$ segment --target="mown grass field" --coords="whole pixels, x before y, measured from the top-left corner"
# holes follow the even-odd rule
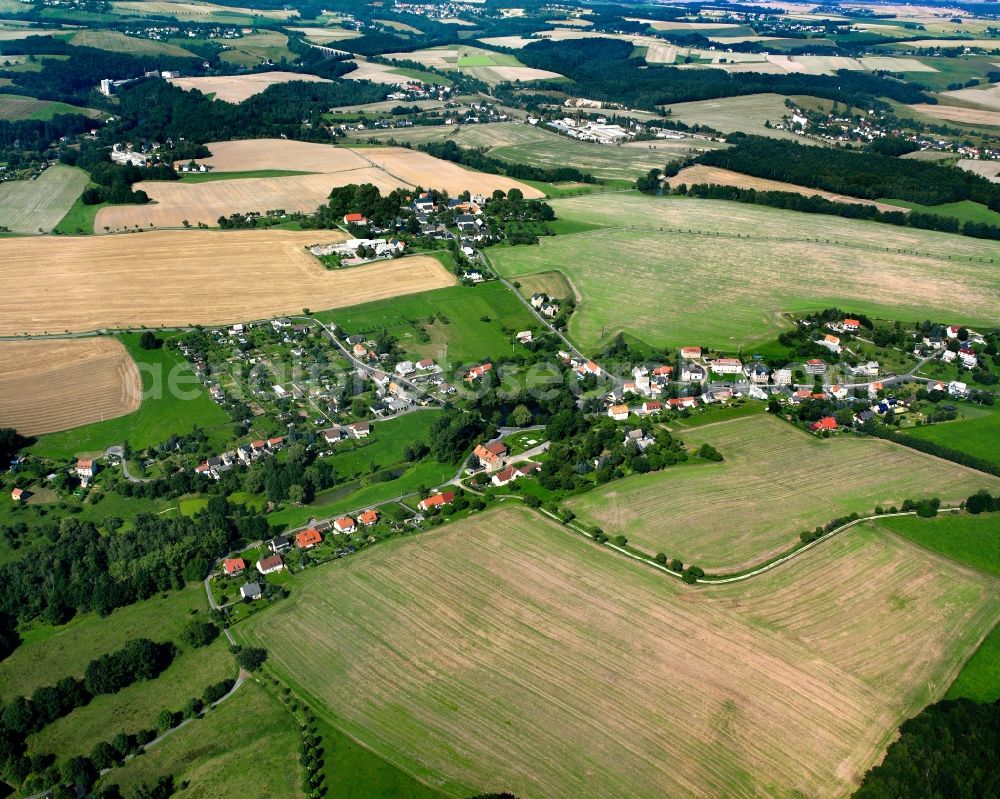
[[[461,365],[511,353],[514,333],[528,329],[539,330],[540,326],[521,302],[499,282],[493,281],[469,288],[458,286],[353,306],[349,308],[322,313],[316,316],[326,322],[333,321],[344,334],[375,334],[384,329],[396,338],[404,352],[413,359],[430,357],[447,372]],[[452,382],[456,375],[448,374],[445,378]]]
[[[785,325],[778,312],[817,309],[838,305],[876,316],[907,321],[943,317],[974,325],[993,326],[1000,303],[1000,282],[996,278],[997,251],[994,243],[951,235],[713,200],[644,197],[628,192],[551,201],[558,217],[574,222],[606,225],[605,230],[545,238],[539,245],[491,250],[490,258],[503,275],[511,278],[551,270],[556,263],[584,297],[570,321],[570,334],[583,349],[595,349],[622,330],[653,346],[699,345],[731,350],[772,339]]]
[[[1000,465],[1000,409],[975,409],[978,414],[950,422],[923,426],[907,430],[908,435],[930,441],[983,458]],[[961,409],[964,414],[968,414],[973,408],[963,405]]]
[[[123,34],[115,31],[107,30],[84,30],[74,34],[70,39],[70,43],[76,46],[87,46],[107,51],[124,53],[131,55],[157,55],[187,57],[196,57],[193,53],[177,45]]]
[[[299,577],[293,598],[238,629],[242,638],[269,648],[271,667],[326,720],[432,787],[455,797],[504,790],[520,796],[713,796],[801,795],[828,797],[846,795],[867,767],[881,758],[898,722],[944,692],[958,666],[1000,612],[1000,599],[989,580],[901,541],[862,533],[832,543],[751,584],[694,589],[598,549],[524,509],[512,507],[473,517],[417,538],[396,540]]]
[[[905,207],[919,212],[954,218],[961,223],[968,222],[982,223],[996,226],[1000,224],[1000,213],[993,211],[981,204],[968,200],[931,206],[893,199],[880,199],[879,202]]]
[[[234,695],[203,718],[189,724],[155,747],[104,777],[102,784],[118,784],[126,795],[132,795],[142,783],[153,784],[163,774],[173,774],[176,784],[186,784],[183,796],[195,799],[245,799],[249,797],[299,797],[300,769],[297,756],[300,740],[298,722],[273,694],[251,680]],[[351,778],[341,773],[339,780]],[[328,795],[337,796],[335,787]]]
[[[80,169],[59,164],[48,168],[34,180],[0,182],[0,225],[15,233],[29,234],[48,233],[61,221],[88,184],[88,174]]]
[[[941,555],[1000,578],[1000,513],[977,515],[943,515],[933,519],[906,517],[879,520],[878,526],[889,530]],[[1000,699],[1000,625],[990,632],[956,678],[946,694],[946,698],[966,697],[981,702],[990,702]]]
[[[489,155],[510,162],[545,168],[572,166],[603,180],[633,180],[654,168],[661,169],[668,163],[721,145],[693,140],[666,140],[618,146],[612,146],[576,141],[536,126],[509,122],[462,126],[422,126],[384,131],[360,131],[353,135],[363,141],[375,138],[409,142],[415,144],[452,140],[462,147],[487,148]]]
[[[140,334],[128,334],[120,337],[138,368],[142,379],[143,398],[139,410],[118,418],[40,436],[30,450],[34,455],[56,459],[68,459],[78,454],[103,452],[106,447],[128,441],[137,449],[164,442],[173,434],[187,434],[195,427],[205,430],[209,437],[226,437],[231,431],[230,418],[208,395],[183,357],[165,347],[157,350],[143,350],[139,345]]]
[[[799,533],[853,512],[871,513],[876,506],[900,506],[905,499],[938,496],[944,501],[958,502],[982,486],[1000,492],[1000,480],[888,442],[844,436],[824,441],[771,416],[751,416],[680,432],[685,445],[696,448],[707,441],[724,455],[723,463],[676,469],[625,478],[570,500],[567,504],[584,522],[598,525],[609,535],[624,534],[634,546],[653,553],[660,551],[711,571],[739,571],[798,544]]]
[[[48,121],[58,114],[81,114],[93,118],[100,116],[101,112],[94,109],[80,107],[60,102],[45,100],[41,100],[31,97],[12,94],[0,94],[0,120],[23,120],[21,119]]]

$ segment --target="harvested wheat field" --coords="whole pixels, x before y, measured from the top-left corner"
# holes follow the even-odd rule
[[[923,104],[914,104],[909,107],[918,112],[940,119],[972,125],[1000,126],[1000,111],[989,111],[985,110],[941,105]]]
[[[330,82],[330,80],[307,74],[276,71],[241,75],[225,76],[172,78],[168,81],[184,90],[196,89],[206,95],[213,94],[215,99],[237,104],[264,91],[273,85],[295,81],[312,82]]]
[[[251,211],[283,210],[288,213],[296,212],[311,213],[327,201],[331,188],[349,183],[372,183],[385,194],[402,185],[382,170],[366,167],[338,173],[222,180],[191,184],[162,181],[137,183],[133,188],[145,190],[156,202],[145,205],[122,205],[102,207],[95,218],[95,230],[113,232],[133,229],[136,224],[141,228],[180,228],[186,219],[192,227],[200,223],[216,227],[219,217]]]
[[[838,797],[849,794],[867,767],[881,759],[899,721],[941,696],[965,659],[1000,615],[997,583],[891,536],[862,531],[832,542],[745,586],[693,588],[594,546],[530,511],[512,507],[477,515],[416,538],[398,539],[297,577],[294,596],[238,629],[245,642],[267,647],[270,665],[299,689],[310,707],[376,753],[446,794],[458,796],[501,791],[531,797]]]
[[[807,197],[818,196],[834,202],[852,204],[873,205],[882,211],[900,211],[905,213],[911,210],[903,207],[867,200],[784,182],[755,177],[720,168],[702,165],[693,165],[682,170],[675,176],[668,179],[671,186],[702,184],[712,184],[764,191],[776,191],[797,193]]]
[[[985,88],[978,87],[942,92],[940,96],[959,101],[962,105],[971,105],[986,110],[996,112],[1000,111],[1000,84],[992,84]]]
[[[969,159],[961,159],[955,164],[961,168],[987,178],[993,182],[1000,182],[1000,162]]]
[[[0,395],[0,427],[14,427],[23,435],[36,435],[68,429],[93,422],[116,418],[137,410],[140,405],[142,385],[140,374],[128,351],[118,340],[110,338],[90,338],[86,339],[0,341],[0,374],[3,380]]]
[[[340,231],[160,231],[97,237],[0,239],[0,257],[8,287],[0,299],[0,335],[121,328],[233,323],[301,312],[304,307],[326,310],[455,284],[455,278],[433,257],[415,256],[343,270],[327,271],[305,249],[308,245],[346,239]]]
[[[102,208],[95,217],[95,230],[113,232],[138,228],[182,227],[184,219],[192,225],[202,222],[214,226],[220,216],[246,212],[276,210],[311,212],[326,201],[332,188],[349,184],[373,183],[384,194],[398,188],[442,188],[454,196],[466,190],[489,195],[496,189],[519,188],[527,199],[543,197],[542,192],[528,185],[506,177],[467,170],[457,165],[414,150],[398,147],[351,149],[322,144],[268,139],[211,143],[212,158],[200,159],[218,172],[242,172],[268,169],[319,173],[308,175],[218,180],[192,184],[168,181],[142,182],[135,186],[144,190],[155,202],[147,205],[121,205]]]
[[[608,535],[625,534],[632,544],[653,554],[660,551],[711,571],[739,571],[766,560],[798,543],[799,533],[853,512],[871,513],[876,506],[900,506],[904,500],[936,496],[945,502],[958,502],[981,488],[1000,492],[1000,479],[889,442],[850,437],[822,440],[771,416],[753,416],[678,432],[687,446],[696,447],[707,441],[726,458],[722,463],[670,469],[617,481],[566,503],[585,522],[599,525]]]

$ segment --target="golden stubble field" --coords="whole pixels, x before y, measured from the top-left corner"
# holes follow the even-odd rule
[[[844,437],[824,441],[770,416],[753,416],[676,432],[688,446],[696,448],[708,441],[725,457],[724,463],[676,468],[620,480],[569,501],[568,505],[583,521],[601,526],[608,535],[625,534],[631,544],[654,555],[658,550],[711,571],[737,571],[758,564],[798,543],[799,533],[853,512],[871,513],[878,504],[886,508],[901,505],[904,500],[936,496],[947,502],[958,502],[981,488],[1000,492],[1000,479],[885,441]]]
[[[237,213],[283,209],[289,212],[311,212],[326,201],[332,188],[345,185],[371,183],[386,194],[397,188],[414,189],[418,187],[444,189],[454,196],[466,190],[489,195],[496,189],[520,188],[526,198],[541,198],[543,193],[528,185],[509,178],[472,171],[417,151],[399,147],[360,148],[356,150],[328,145],[276,139],[260,139],[212,143],[208,145],[214,156],[201,160],[219,173],[267,170],[301,171],[315,174],[255,178],[251,177],[193,183],[167,181],[141,182],[134,187],[146,191],[155,203],[144,205],[119,205],[102,208],[95,218],[95,230],[115,232],[136,228],[178,228],[186,220],[192,225],[202,222],[214,226],[219,217]]]
[[[309,245],[346,239],[340,231],[162,231],[126,235],[62,238],[0,239],[0,257],[9,286],[0,299],[0,335],[121,328],[231,323],[301,312],[303,308],[329,309],[452,285],[456,279],[433,257],[415,256],[342,270],[326,270],[304,249]]]
[[[273,71],[245,75],[171,78],[169,82],[185,90],[196,89],[207,95],[213,93],[215,100],[238,103],[264,91],[272,85],[295,81],[329,83],[329,80],[308,74]]]
[[[3,377],[0,395],[0,427],[13,427],[25,435],[38,435],[123,416],[139,409],[142,390],[140,373],[128,352],[119,340],[108,338],[8,341],[0,342],[0,373]]]
[[[880,757],[902,718],[941,696],[963,661],[1000,614],[997,583],[894,538],[863,532],[836,540],[751,584],[693,589],[590,544],[527,510],[510,507],[460,521],[442,530],[390,543],[302,575],[292,598],[240,629],[241,640],[268,648],[270,664],[294,684],[310,707],[395,764],[453,795],[507,791],[522,797],[678,797],[844,796]]]
[[[1000,111],[971,108],[963,108],[943,105],[915,104],[909,107],[921,113],[944,120],[968,124],[996,127],[1000,126]],[[1000,46],[1000,40],[996,43]]]

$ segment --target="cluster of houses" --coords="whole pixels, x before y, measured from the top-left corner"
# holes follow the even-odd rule
[[[484,473],[490,475],[491,483],[498,487],[504,486],[518,479],[535,473],[541,468],[540,464],[531,462],[524,462],[516,464],[508,464],[509,449],[501,439],[478,444],[474,448],[467,473],[472,474]]]
[[[536,293],[531,296],[529,301],[533,309],[543,316],[552,319],[558,316],[560,309],[559,303],[543,293]]]
[[[608,124],[606,117],[599,117],[595,120],[575,119],[568,117],[552,120],[544,124],[564,135],[582,141],[603,144],[620,144],[635,138],[637,131],[633,130],[628,130],[617,124]]]
[[[354,238],[339,243],[313,245],[308,248],[311,253],[318,257],[337,255],[341,260],[342,264],[350,266],[362,264],[375,260],[389,259],[401,256],[405,252],[406,246],[404,242],[395,238],[384,239]],[[362,214],[349,214],[344,217],[345,224],[353,223],[363,225],[367,225],[367,220]]]
[[[206,475],[216,480],[220,479],[222,474],[230,470],[238,464],[247,466],[263,457],[272,455],[284,446],[284,437],[273,437],[266,440],[256,440],[239,446],[235,449],[210,458],[193,469],[196,473]]]

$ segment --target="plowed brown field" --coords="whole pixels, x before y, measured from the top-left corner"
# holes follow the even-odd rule
[[[310,244],[343,240],[347,235],[337,231],[163,231],[98,237],[0,239],[0,256],[7,288],[0,297],[0,334],[36,333],[136,327],[231,323],[299,312],[305,307],[326,310],[455,284],[455,280],[436,259],[420,255],[333,272],[325,269],[304,249]]]
[[[67,340],[0,341],[0,427],[14,427],[23,435],[38,435],[123,416],[139,408],[142,390],[141,376],[128,351],[118,340],[109,337]]]

